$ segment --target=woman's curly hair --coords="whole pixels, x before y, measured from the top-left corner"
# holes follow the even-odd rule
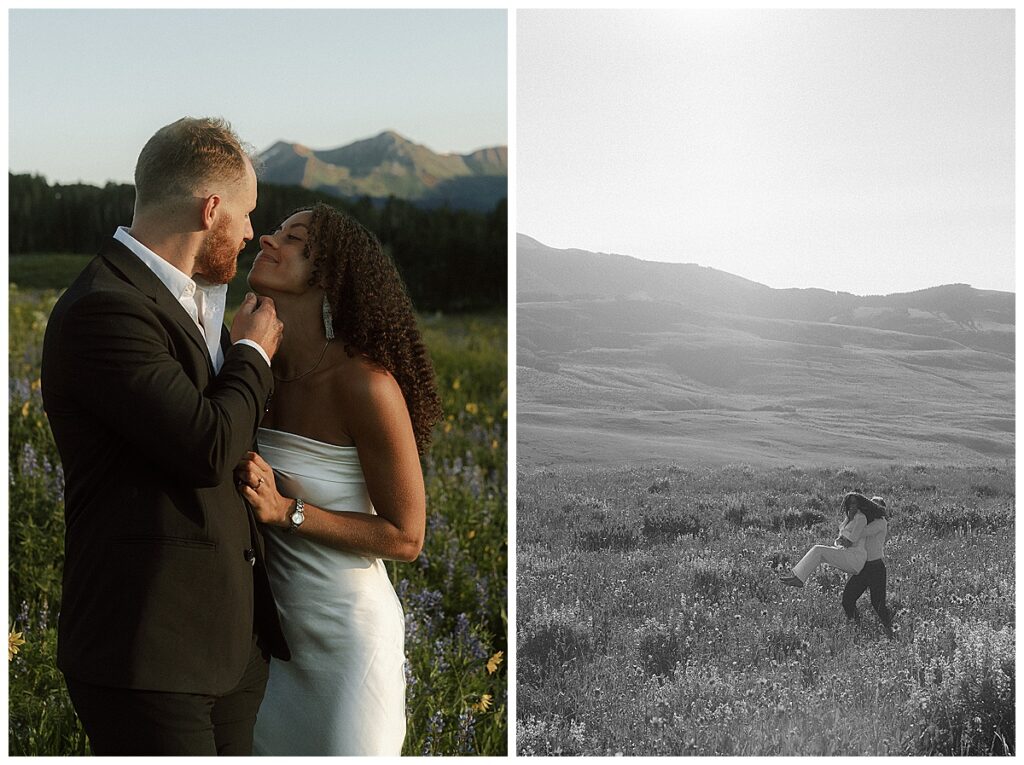
[[[344,341],[348,355],[362,354],[388,371],[399,385],[408,408],[419,454],[423,454],[430,443],[432,427],[443,417],[432,364],[418,328],[412,304],[398,270],[376,236],[350,216],[322,202],[294,212],[307,211],[312,213],[308,231],[307,248],[313,255],[313,271],[309,285],[323,286],[331,309],[335,334]]]
[[[882,504],[877,503],[858,492],[849,492],[844,497],[842,508],[848,520],[852,519],[857,512],[863,512],[869,523],[880,518],[886,518],[886,510],[883,499]]]

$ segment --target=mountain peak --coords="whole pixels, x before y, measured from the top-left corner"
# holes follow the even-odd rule
[[[394,142],[407,143],[413,143],[410,140],[396,131],[389,129],[383,131],[376,136],[375,139],[387,139]]]
[[[412,141],[394,130],[389,129],[379,133],[372,137],[353,142],[350,146],[362,144],[383,147],[412,147],[417,145]]]
[[[333,149],[313,150],[298,144],[278,141],[261,154],[264,181],[286,185],[298,185],[342,197],[401,198],[429,206],[446,205],[457,208],[488,211],[507,196],[507,148],[503,146],[480,149],[468,154],[439,154],[390,128],[373,136]]]

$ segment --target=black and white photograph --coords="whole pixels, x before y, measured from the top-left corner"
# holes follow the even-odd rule
[[[519,10],[516,16],[516,666],[515,749],[518,756],[713,755],[779,756],[1014,755],[1015,748],[1015,533],[1014,10]]]

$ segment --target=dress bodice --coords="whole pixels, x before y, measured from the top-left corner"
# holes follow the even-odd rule
[[[286,496],[298,496],[322,509],[373,513],[356,447],[333,445],[289,432],[260,428],[257,435],[260,453],[275,471],[279,491]]]

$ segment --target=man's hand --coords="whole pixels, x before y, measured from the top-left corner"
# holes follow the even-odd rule
[[[283,324],[277,317],[276,310],[272,299],[268,297],[258,298],[252,293],[248,293],[242,303],[232,322],[230,335],[233,343],[246,339],[256,342],[263,348],[269,358],[273,358],[279,346],[283,332]]]

